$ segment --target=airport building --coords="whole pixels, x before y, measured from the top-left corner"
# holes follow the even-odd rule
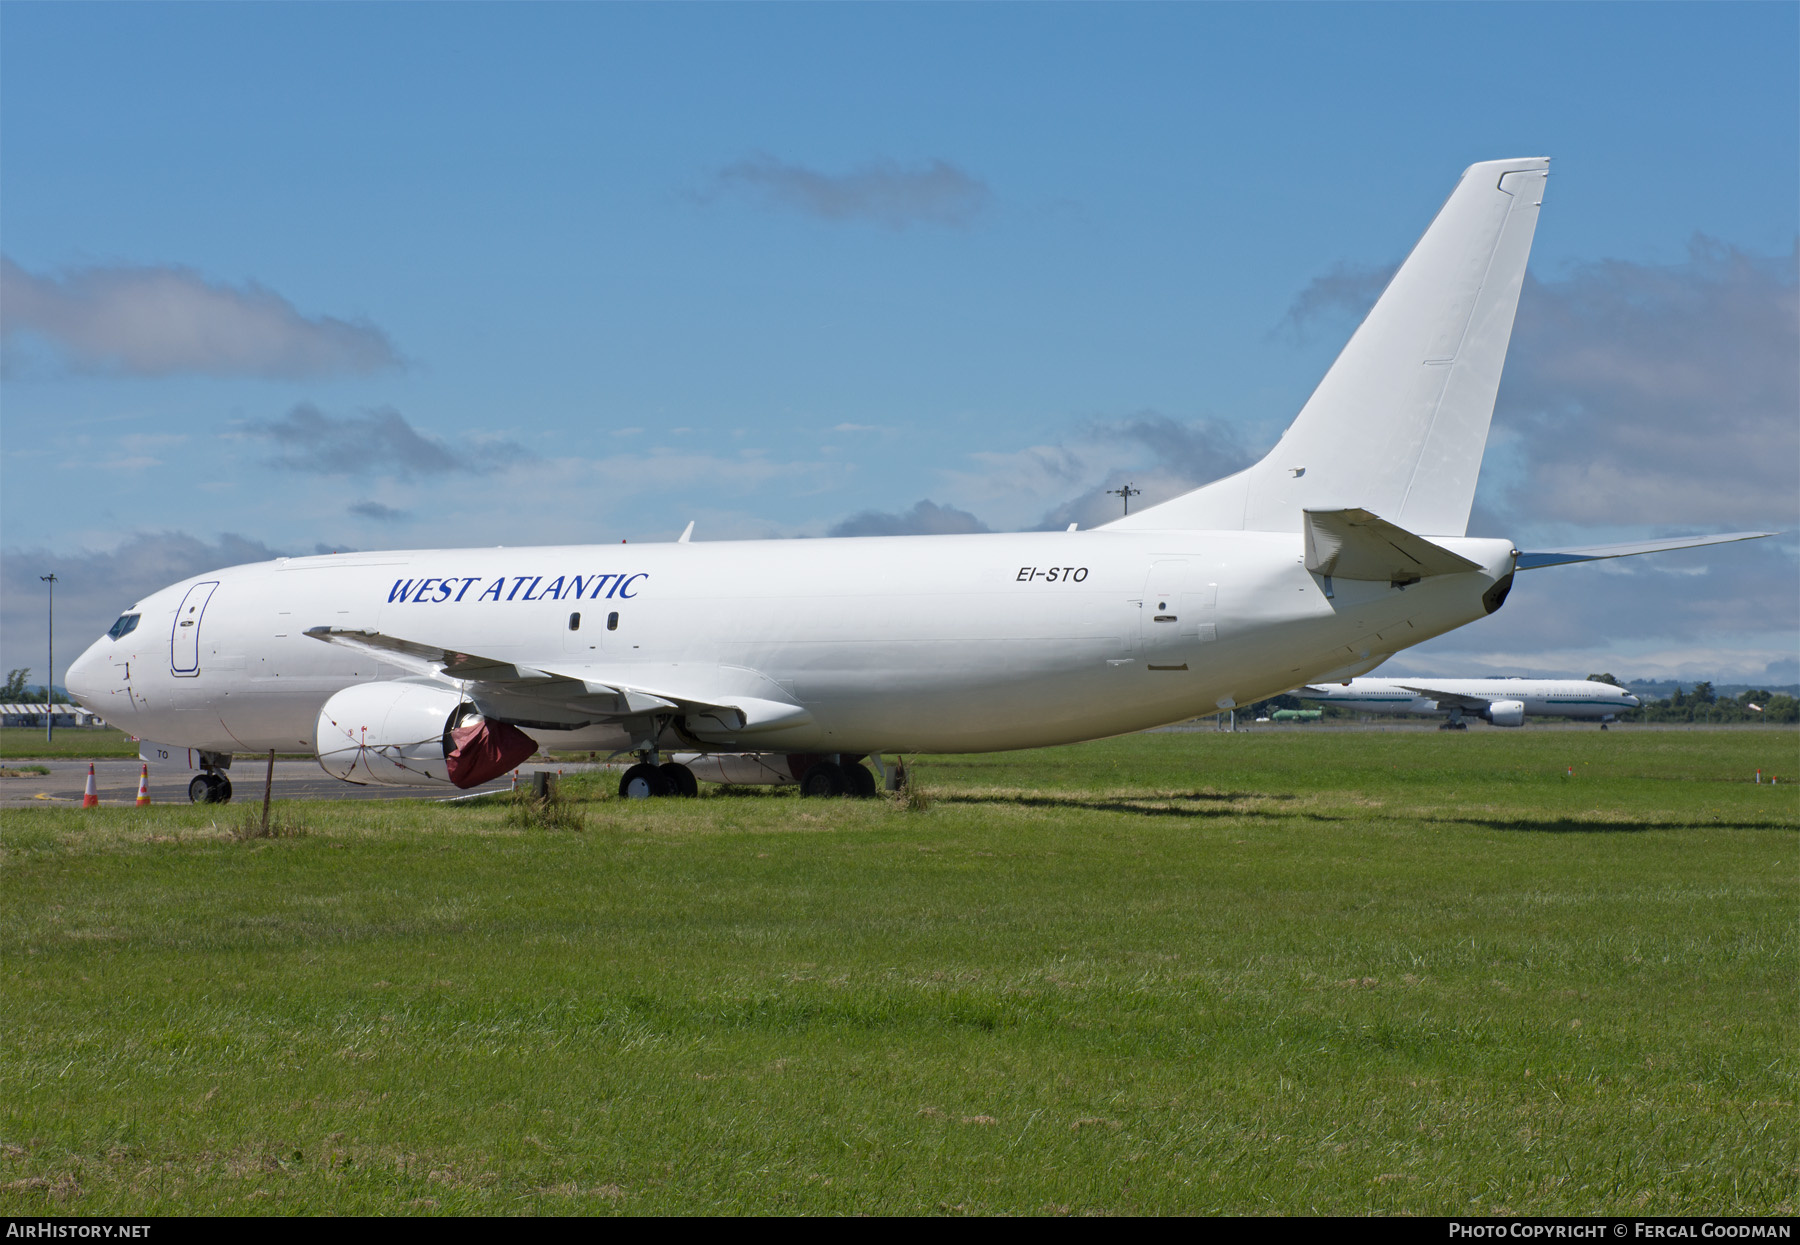
[[[20,704],[0,704],[0,726],[38,728],[45,727],[45,704]],[[58,702],[49,708],[54,712],[53,725],[59,727],[99,727],[107,724],[98,715],[78,705]]]

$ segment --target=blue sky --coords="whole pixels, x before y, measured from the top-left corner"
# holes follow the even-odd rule
[[[12,5],[0,9],[0,238],[6,365],[0,384],[0,667],[42,662],[36,573],[65,576],[67,651],[153,583],[275,550],[668,538],[696,518],[700,540],[982,526],[1002,530],[1101,516],[1104,489],[1127,478],[1164,495],[1233,469],[1272,441],[1331,361],[1382,273],[1407,250],[1468,162],[1529,153],[1556,158],[1475,522],[1524,541],[1578,543],[1679,531],[1800,527],[1794,261],[1800,156],[1796,5],[1196,5],[1186,6]],[[1407,655],[1407,670],[1795,678],[1800,564],[1792,538],[1733,550],[1529,576],[1502,615]]]

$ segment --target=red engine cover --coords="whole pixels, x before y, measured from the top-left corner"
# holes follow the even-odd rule
[[[536,752],[537,744],[517,728],[504,724],[491,724],[483,720],[452,731],[454,747],[446,758],[447,773],[457,788],[467,789],[480,785],[516,767]]]

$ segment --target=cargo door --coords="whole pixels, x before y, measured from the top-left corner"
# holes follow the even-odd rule
[[[199,648],[201,624],[207,604],[219,585],[217,580],[194,585],[189,589],[180,606],[172,629],[171,646],[171,668],[174,675],[184,677],[196,676],[200,673]]]

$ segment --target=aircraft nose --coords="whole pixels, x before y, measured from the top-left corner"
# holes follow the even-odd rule
[[[105,675],[107,663],[104,649],[111,641],[104,637],[88,648],[65,670],[64,683],[70,695],[85,707],[96,712],[102,709],[101,700],[106,696]]]
[[[1634,694],[1627,693],[1624,697],[1624,702],[1633,708],[1640,707],[1642,702],[1639,697]]]

